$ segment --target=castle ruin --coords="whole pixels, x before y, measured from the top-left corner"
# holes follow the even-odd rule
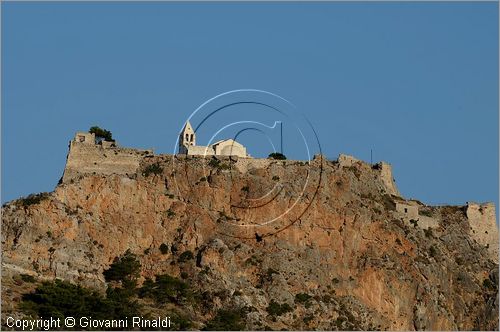
[[[116,141],[97,140],[94,133],[77,132],[69,144],[69,150],[61,184],[70,182],[81,176],[90,175],[113,175],[134,176],[139,170],[144,159],[155,156],[152,149],[142,150],[131,148],[120,147]],[[253,169],[268,168],[276,160],[256,158],[248,158],[245,147],[232,140],[225,140],[217,142],[209,146],[196,146],[196,136],[188,121],[182,133],[179,144],[180,154],[175,158],[192,158],[208,156],[215,158],[232,158],[235,169],[243,173]],[[394,217],[400,219],[409,224],[417,225],[423,229],[438,227],[439,217],[426,215],[420,210],[430,208],[417,201],[402,198],[394,182],[391,164],[381,162],[370,167],[374,173],[382,182],[385,192],[391,196],[395,204]],[[495,204],[491,203],[480,204],[468,202],[464,209],[470,224],[470,234],[478,243],[487,248],[493,260],[498,262],[499,249],[496,244],[498,240],[498,230],[496,224]],[[339,167],[355,167],[365,163],[351,156],[340,154],[337,161]],[[284,165],[293,165],[301,162],[292,160],[278,161]],[[233,158],[235,156],[243,158]]]
[[[96,140],[95,133],[77,132],[74,138],[70,141],[66,164],[61,182],[66,183],[79,176],[85,174],[100,174],[104,175],[117,174],[127,175],[128,174],[135,174],[139,168],[140,162],[146,155],[153,155],[153,150],[141,150],[119,147],[117,142],[114,141]]]

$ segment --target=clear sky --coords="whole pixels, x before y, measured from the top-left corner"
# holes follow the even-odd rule
[[[207,99],[225,91],[242,88],[263,89],[287,98],[308,118],[318,135],[324,155],[334,159],[342,152],[370,162],[370,148],[374,160],[392,163],[397,184],[404,197],[419,199],[428,204],[463,204],[467,201],[498,201],[498,88],[498,3],[193,3],[3,3],[2,11],[2,202],[35,192],[53,190],[63,171],[69,141],[76,132],[97,124],[112,131],[115,138],[124,146],[152,148],[161,153],[171,153],[178,131],[189,114]],[[261,156],[268,153],[246,139],[251,154]],[[285,154],[294,156],[296,146],[285,142]],[[208,137],[199,137],[199,144],[205,144]]]

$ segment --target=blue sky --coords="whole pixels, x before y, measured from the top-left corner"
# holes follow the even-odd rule
[[[263,89],[287,98],[308,118],[316,131],[324,154],[331,159],[344,152],[369,162],[372,148],[374,161],[383,160],[392,163],[397,184],[404,197],[417,198],[428,204],[463,204],[467,201],[498,201],[498,3],[157,3],[2,3],[2,202],[34,192],[53,190],[63,171],[69,141],[76,132],[97,124],[110,130],[123,146],[152,148],[161,153],[170,153],[183,122],[204,101],[222,92],[242,88]],[[253,156],[265,156],[269,149],[260,138],[244,140]],[[293,157],[298,155],[296,144],[285,142],[285,153]],[[241,108],[247,121],[255,110]],[[209,137],[200,134],[199,144],[206,143]]]

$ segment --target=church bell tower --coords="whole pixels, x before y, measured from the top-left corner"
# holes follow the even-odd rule
[[[193,146],[196,145],[196,136],[194,131],[189,121],[187,121],[181,133],[180,132],[179,143],[179,151],[185,150],[183,148],[187,149],[189,146]]]

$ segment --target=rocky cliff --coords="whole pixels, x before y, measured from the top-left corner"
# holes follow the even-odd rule
[[[328,161],[317,155],[311,163],[296,161],[256,161],[215,158],[145,155],[139,159],[137,171],[118,174],[91,172],[78,174],[73,167],[71,177],[50,193],[12,201],[2,207],[2,315],[22,315],[18,308],[21,293],[33,289],[15,279],[18,274],[33,275],[39,280],[60,278],[98,289],[106,288],[103,273],[117,257],[129,250],[140,258],[142,279],[166,273],[184,280],[202,297],[203,305],[173,304],[194,322],[193,328],[203,328],[219,309],[250,308],[243,322],[245,329],[337,329],[446,330],[498,329],[498,259],[495,255],[498,245],[498,230],[495,222],[479,227],[470,222],[482,222],[477,209],[467,211],[467,207],[444,206],[433,207],[399,197],[387,164],[371,165],[355,160]],[[273,306],[288,306],[281,312],[272,311]],[[488,232],[488,237],[477,237],[477,232]],[[415,214],[408,215],[407,204]],[[153,305],[151,310],[163,310]]]

